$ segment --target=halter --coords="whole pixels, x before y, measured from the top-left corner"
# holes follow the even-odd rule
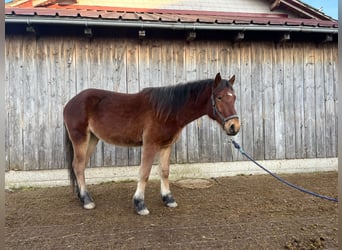
[[[211,98],[213,110],[213,115],[217,114],[219,117],[224,128],[224,125],[227,121],[235,118],[239,118],[239,116],[237,115],[231,115],[227,117],[224,117],[222,113],[218,110],[214,99],[214,95],[212,93]]]

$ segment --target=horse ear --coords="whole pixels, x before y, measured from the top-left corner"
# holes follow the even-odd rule
[[[235,79],[235,75],[233,75],[229,80],[229,82],[232,86],[234,83]]]
[[[218,72],[215,78],[214,87],[216,88],[218,86],[222,79],[221,78],[220,72],[219,74]]]

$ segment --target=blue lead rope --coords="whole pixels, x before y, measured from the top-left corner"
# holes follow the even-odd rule
[[[233,140],[230,142],[232,142],[234,146],[240,153],[246,157],[255,164],[261,168],[269,174],[281,182],[287,185],[300,191],[314,196],[320,198],[335,202],[339,202],[337,198],[332,198],[327,196],[321,195],[311,191],[305,189],[299,186],[293,184],[278,176],[267,169],[261,165],[257,162],[245,152],[239,144]]]

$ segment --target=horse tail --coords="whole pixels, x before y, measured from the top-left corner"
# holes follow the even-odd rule
[[[76,181],[76,176],[74,172],[73,165],[74,152],[71,140],[70,140],[68,132],[66,126],[65,129],[65,155],[66,161],[68,166],[70,183],[73,191],[74,193],[76,190],[76,186],[77,188]]]

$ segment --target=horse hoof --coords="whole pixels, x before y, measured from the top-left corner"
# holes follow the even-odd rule
[[[84,207],[86,209],[91,210],[89,209],[94,209],[95,207],[95,203],[93,202],[89,202],[91,203],[84,204],[83,208]]]
[[[148,209],[146,207],[145,209],[138,211],[137,212],[138,215],[143,215],[141,216],[148,215],[150,213]]]
[[[167,207],[174,208],[178,206],[179,205],[175,202],[170,203],[166,204]]]
[[[138,215],[148,215],[149,213],[149,211],[146,206],[144,202],[144,200],[140,199],[138,199],[134,198],[133,200],[135,211],[136,211]]]
[[[78,195],[78,196],[80,200],[83,204],[83,207],[86,209],[93,209],[95,208],[95,204],[92,198],[88,192],[87,191],[83,193],[83,194],[82,196],[79,192]]]
[[[163,204],[164,202],[165,206],[172,208],[174,208],[178,206],[178,205],[171,194],[167,194],[167,195],[162,196]]]

